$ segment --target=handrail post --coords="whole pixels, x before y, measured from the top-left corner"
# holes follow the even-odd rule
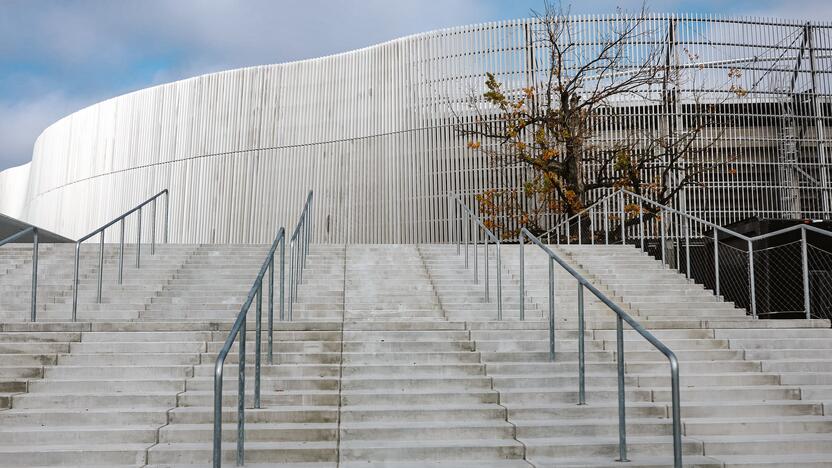
[[[577,215],[577,219],[578,239],[578,245],[583,245],[582,234],[581,214],[580,211]]]
[[[474,284],[478,284],[478,236],[479,238],[478,228],[475,224],[471,223],[470,214],[469,215],[469,224],[473,224],[472,229],[473,227],[472,235],[473,233],[473,264]]]
[[[497,298],[497,304],[498,320],[502,320],[502,292],[501,269],[501,261],[500,244],[499,239],[496,243],[496,276]]]
[[[268,286],[268,343],[268,361],[270,365],[273,365],[273,334],[274,312],[274,254],[271,254],[269,265]]]
[[[294,290],[294,286],[295,274],[294,269],[295,245],[295,241],[293,237],[290,242],[289,265],[289,283],[288,281],[289,290],[287,304],[287,320],[292,321],[293,308],[293,304],[295,295]]]
[[[169,192],[166,188],[165,193],[165,208],[164,231],[164,241],[167,245],[168,241],[169,225]]]
[[[579,400],[578,405],[586,405],[585,392],[585,334],[584,311],[584,287],[582,282],[578,281],[578,359],[579,381]]]
[[[625,383],[624,374],[625,370],[624,357],[623,318],[617,314],[617,327],[616,331],[617,351],[617,365],[619,425],[619,458],[615,461],[624,462],[628,462],[627,453],[626,430],[626,416]]]
[[[39,243],[37,227],[32,229],[33,237],[32,268],[32,283],[31,306],[30,316],[31,322],[36,322],[37,294],[38,257]]]
[[[284,234],[280,242],[280,263],[279,286],[279,298],[280,302],[279,317],[280,321],[284,321],[285,295],[285,288],[284,284],[285,274],[285,253],[286,235],[284,230]]]
[[[246,319],[247,311],[245,311],[239,332],[238,353],[238,391],[237,414],[237,452],[236,457],[238,466],[244,466],[245,412],[245,364],[246,342]]]
[[[255,385],[254,406],[257,410],[261,408],[261,358],[262,306],[262,279],[257,289],[256,298],[255,329]]]
[[[603,205],[604,215],[603,223],[605,236],[605,245],[609,245],[609,222],[608,201],[608,197],[604,197],[602,205]]]
[[[808,261],[807,242],[806,229],[801,228],[801,240],[802,272],[804,304],[805,315],[806,319],[811,319],[811,311],[808,268]]]
[[[626,230],[625,219],[624,192],[620,191],[619,190],[620,212],[621,233],[622,241],[622,245],[626,245]]]
[[[589,216],[590,232],[590,241],[591,245],[595,245],[595,221],[594,210],[593,208],[589,208],[589,213],[588,218]]]
[[[714,260],[715,282],[715,292],[718,297],[720,294],[720,280],[719,257],[719,234],[718,229],[714,228]]]
[[[690,236],[689,232],[690,228],[690,222],[688,217],[684,217],[685,221],[685,227],[684,225],[685,233],[686,269],[686,275],[689,280],[691,277],[691,273],[690,269],[691,265],[690,258]]]
[[[754,267],[753,248],[753,242],[750,240],[747,241],[748,247],[749,277],[750,299],[750,303],[752,315],[753,318],[757,318],[756,296],[755,273]]]
[[[682,461],[681,419],[680,398],[680,382],[679,367],[677,358],[672,353],[669,357],[671,372],[671,391],[672,409],[671,407],[672,416],[674,456],[674,468],[680,468],[683,466]]]
[[[156,222],[155,223],[156,215],[156,198],[154,198],[151,204],[151,255],[155,255],[155,234],[156,228],[155,230]]]
[[[219,355],[215,364],[214,375],[214,397],[213,420],[213,436],[212,459],[214,468],[221,468],[222,430],[222,397],[224,364],[225,356]]]
[[[643,205],[641,199],[639,199],[639,224],[640,246],[641,250],[644,251],[644,244],[645,238],[644,234]]]
[[[141,206],[137,211],[137,241],[136,264],[136,268],[139,269],[140,267],[141,239],[141,229],[142,211]]]
[[[99,247],[99,262],[98,267],[97,290],[97,303],[101,304],[102,300],[102,290],[103,270],[104,248],[104,230],[102,230],[100,234]]]
[[[73,287],[73,297],[72,316],[72,320],[74,323],[77,319],[77,305],[79,282],[79,272],[80,250],[81,243],[76,241],[75,256],[74,268]]]
[[[464,217],[465,213],[461,211],[460,216],[460,227],[464,233],[465,241],[465,269],[469,269],[469,245],[471,237],[470,226],[470,222],[467,227],[464,226]],[[465,227],[465,229],[461,228]]]
[[[520,301],[519,318],[522,322],[524,320],[525,310],[525,289],[524,280],[525,276],[524,269],[524,248],[525,236],[521,230],[519,236],[519,248],[520,262],[519,285],[519,295]]]
[[[659,212],[660,220],[660,242],[661,244],[660,248],[661,254],[661,261],[663,265],[666,263],[665,260],[666,253],[665,252],[666,245],[665,244],[666,240],[665,239],[665,217],[662,211]]]
[[[489,237],[486,232],[484,236],[484,281],[485,301],[490,303],[489,284]]]
[[[125,221],[123,217],[120,221],[120,243],[118,271],[118,283],[123,285],[123,271],[124,249]]]
[[[458,256],[460,254],[461,240],[462,235],[461,230],[461,224],[460,219],[458,215],[458,208],[456,199],[455,198],[453,204],[452,202],[453,214],[454,232],[456,240],[457,247],[456,251]]]
[[[554,258],[549,257],[549,325],[549,360],[554,362],[555,358],[555,310],[554,289],[555,291]]]

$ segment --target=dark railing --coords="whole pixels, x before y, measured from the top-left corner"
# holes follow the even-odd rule
[[[34,227],[29,227],[14,234],[0,241],[0,246],[4,245],[19,239],[31,233],[33,240],[32,265],[32,285],[30,310],[30,320],[35,323],[36,319],[37,295],[38,256],[39,246],[38,232],[38,228]]]
[[[520,298],[521,308],[524,302],[525,292],[524,249],[525,237],[540,248],[549,256],[549,357],[553,362],[555,357],[555,291],[554,261],[556,262],[578,282],[578,315],[579,329],[578,333],[579,377],[579,405],[585,404],[585,384],[584,307],[584,287],[588,290],[616,314],[617,330],[616,336],[617,346],[618,399],[619,421],[619,461],[627,461],[626,424],[626,414],[623,322],[627,322],[631,328],[643,337],[668,359],[670,365],[674,463],[675,468],[682,468],[681,422],[679,364],[674,352],[653,335],[583,276],[575,270],[539,239],[523,227],[519,235],[520,259]]]
[[[220,468],[222,463],[222,420],[223,373],[226,358],[236,340],[238,344],[238,370],[237,437],[236,462],[239,467],[245,463],[245,380],[246,326],[247,315],[253,301],[256,309],[255,325],[254,408],[261,409],[261,373],[262,295],[264,277],[268,272],[268,363],[273,365],[274,283],[275,253],[279,245],[279,263],[280,267],[279,286],[279,319],[284,321],[284,283],[286,232],[281,226],[272,244],[223,346],[216,359],[214,371],[214,409],[212,458],[214,468]],[[290,274],[288,306],[289,310],[288,319],[292,319],[292,301],[295,296],[292,292],[299,282],[311,238],[311,225],[310,216],[313,193],[310,191],[297,225],[292,236],[292,253],[290,257]],[[294,248],[296,240],[298,244],[297,254]]]
[[[140,268],[142,207],[151,204],[151,255],[155,254],[156,218],[156,200],[164,195],[164,243],[168,242],[168,225],[169,191],[165,189],[104,225],[77,240],[75,250],[73,289],[72,321],[77,321],[77,309],[79,282],[79,271],[81,244],[97,234],[100,236],[99,243],[98,273],[97,284],[97,302],[100,303],[102,298],[102,290],[104,259],[104,241],[106,229],[120,222],[120,245],[118,275],[118,283],[123,284],[123,271],[125,228],[125,219],[133,213],[137,213],[136,254],[136,269]]]

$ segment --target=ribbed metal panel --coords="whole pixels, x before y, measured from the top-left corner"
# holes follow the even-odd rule
[[[453,28],[412,36],[360,50],[324,58],[215,73],[134,92],[82,109],[47,128],[36,142],[22,213],[27,221],[76,238],[165,187],[170,189],[170,241],[175,242],[268,242],[278,227],[294,222],[308,189],[315,190],[315,242],[433,242],[446,240],[447,192],[472,193],[488,187],[515,187],[524,179],[520,168],[490,169],[487,161],[465,148],[465,141],[455,133],[451,107],[464,112],[469,90],[481,88],[487,70],[515,89],[534,83],[544,65],[545,51],[533,41],[534,20],[519,20]],[[743,120],[707,158],[730,160],[730,170],[711,174],[706,184],[686,193],[690,211],[723,224],[750,215],[828,217],[828,185],[808,183],[800,170],[820,182],[829,170],[824,154],[829,121],[832,56],[831,26],[759,19],[725,19],[689,16],[653,16],[648,20],[662,38],[669,28],[676,28],[674,66],[700,69],[703,77],[695,86],[715,99],[727,92],[721,85],[730,66],[744,70],[740,83],[749,89],[776,55],[778,71],[768,73],[769,92],[753,92],[730,111]],[[800,148],[793,171],[782,171],[783,103],[811,89],[817,105],[798,103],[796,140]],[[573,17],[580,47],[592,48],[614,21],[612,17]],[[627,124],[649,121],[649,109],[642,112],[631,106],[626,119],[596,133],[600,141],[618,139]],[[0,185],[4,199],[20,191],[3,172]],[[810,67],[804,39],[807,33],[812,37],[814,74]],[[775,90],[789,84],[789,92]]]

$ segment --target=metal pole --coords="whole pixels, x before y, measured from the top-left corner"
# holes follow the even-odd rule
[[[478,229],[475,227],[472,233],[474,238],[473,241],[473,265],[474,283],[478,285],[478,238],[479,234],[478,233]],[[470,223],[470,217],[469,220]]]
[[[659,212],[660,220],[660,226],[661,258],[662,263],[665,264],[665,246],[666,248],[665,241],[665,217],[661,211]]]
[[[806,229],[801,228],[801,244],[802,266],[803,291],[804,301],[804,307],[806,319],[811,319],[810,288],[808,270],[808,257],[807,246]]]
[[[500,243],[501,242],[497,241],[495,251],[496,249],[496,276],[497,298],[497,304],[498,320],[502,320],[502,293],[501,270]]]
[[[578,239],[578,245],[579,245],[583,244],[582,235],[582,234],[581,213],[577,213],[577,219]]]
[[[463,229],[465,240],[465,269],[469,269],[469,245],[471,236],[470,229],[470,222],[467,228]],[[464,216],[463,218],[464,213],[461,213],[460,220],[460,227],[462,228],[464,225]]]
[[[626,245],[626,232],[625,217],[624,194],[623,192],[619,191],[620,209],[620,217],[621,229],[622,245]]]
[[[156,207],[156,198],[154,198],[151,204],[151,255],[155,255],[155,229]]]
[[[485,301],[490,303],[489,284],[489,237],[486,232],[484,235],[484,279]]]
[[[245,421],[245,364],[246,342],[246,319],[244,318],[239,332],[238,355],[239,355],[238,376],[237,429],[237,466],[244,466],[244,447],[245,431],[244,427]],[[247,310],[243,315],[247,315]]]
[[[594,209],[590,207],[589,211],[590,231],[590,241],[593,246],[595,243],[595,222]]]
[[[32,322],[36,322],[37,292],[38,259],[39,244],[38,229],[33,227],[33,242],[32,265],[32,282],[31,305],[30,318]]]
[[[639,199],[639,227],[640,243],[640,247],[643,252],[644,249],[644,234],[643,211],[643,205],[641,199]]]
[[[579,380],[579,400],[578,405],[586,405],[585,392],[585,342],[584,303],[584,288],[583,283],[578,282],[578,358]]]
[[[453,218],[454,228],[453,227],[456,240],[456,245],[457,247],[456,252],[458,256],[460,254],[461,238],[461,221],[458,215],[458,208],[456,203],[452,203]]]
[[[619,458],[615,461],[624,462],[629,461],[627,457],[626,429],[625,400],[625,384],[624,373],[625,369],[624,360],[623,320],[620,315],[617,315],[617,328],[616,332],[617,348],[618,388],[619,429]]]
[[[752,316],[753,318],[757,318],[756,302],[755,279],[754,265],[753,252],[753,243],[749,239],[748,244],[749,277],[750,297],[750,301]]]
[[[294,268],[295,246],[295,242],[293,238],[290,243],[289,266],[289,291],[287,303],[287,320],[290,321],[292,320],[293,308],[293,303],[295,295],[294,289]]]
[[[255,350],[255,386],[254,407],[260,410],[261,382],[261,358],[262,306],[262,278],[257,290],[256,297]]]
[[[76,241],[75,256],[74,272],[73,287],[73,296],[72,317],[72,321],[75,322],[77,318],[77,301],[78,297],[79,277],[79,272],[80,250],[81,243]]]
[[[279,298],[280,302],[279,317],[280,321],[284,321],[285,293],[284,281],[285,277],[285,230],[284,235],[280,242],[280,263],[279,286]]]
[[[690,223],[689,218],[685,217],[685,239],[686,261],[686,270],[687,278],[691,279],[690,265],[691,267],[690,258],[690,240],[689,233]]]
[[[714,228],[714,258],[715,280],[715,292],[718,297],[720,294],[720,280],[719,257],[719,250],[718,229]]]
[[[525,299],[524,276],[525,278],[524,269],[524,246],[525,236],[521,230],[519,237],[519,243],[520,265],[519,281],[520,285],[519,295],[520,301],[519,317],[522,322],[524,320],[525,306]]]
[[[169,223],[169,192],[165,191],[165,208],[164,231],[164,241],[167,245],[168,241]]]
[[[121,284],[123,283],[123,272],[124,250],[124,246],[125,224],[125,220],[123,217],[120,221],[120,241],[119,260],[118,283]]]
[[[273,253],[270,259],[268,281],[269,283],[268,294],[268,358],[269,365],[273,365],[273,334],[274,312],[274,256]]]
[[[674,468],[682,468],[682,458],[681,421],[680,398],[680,381],[678,361],[674,355],[670,357],[671,372],[672,412],[673,438],[674,442]]]
[[[604,218],[603,222],[605,235],[605,244],[608,245],[609,243],[609,223],[608,202],[608,198],[604,198],[603,202]]]
[[[102,297],[102,289],[103,269],[104,247],[104,231],[101,231],[100,235],[99,248],[99,263],[98,267],[97,290],[97,303],[101,303]]]
[[[555,311],[554,288],[555,281],[554,272],[554,262],[553,258],[549,257],[549,360],[553,362],[555,359]]]
[[[222,462],[221,458],[222,430],[222,398],[224,361],[219,361],[215,364],[214,375],[214,394],[213,423],[213,436],[212,459],[214,468],[220,468]]]
[[[140,263],[141,241],[141,228],[142,210],[140,207],[137,212],[138,219],[137,220],[137,244],[136,265],[136,269],[140,268]]]

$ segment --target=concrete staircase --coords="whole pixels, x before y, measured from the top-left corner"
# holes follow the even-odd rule
[[[525,321],[519,321],[519,252],[516,246],[502,246],[503,321],[497,321],[493,247],[490,302],[484,299],[482,262],[477,285],[453,245],[313,245],[289,322],[279,320],[279,285],[275,285],[275,364],[263,361],[261,409],[253,409],[254,313],[249,314],[247,358],[246,466],[351,467],[619,466],[614,314],[586,293],[587,405],[577,406],[576,282],[558,267],[556,274],[557,359],[548,361],[548,263],[540,248],[526,246]],[[268,248],[260,245],[163,245],[135,270],[134,245],[126,251],[124,285],[115,283],[118,246],[105,247],[105,300],[95,304],[97,248],[84,246],[78,323],[67,322],[71,308],[72,246],[46,245],[40,254],[39,323],[27,323],[31,250],[11,245],[0,251],[0,466],[207,466],[211,460],[213,364]],[[685,463],[689,466],[832,466],[832,332],[828,321],[753,319],[632,247],[562,246],[553,248],[675,351],[681,360]],[[625,331],[630,467],[670,465],[669,373],[666,359],[632,331]],[[237,345],[225,362],[223,457],[229,467],[236,458]]]

